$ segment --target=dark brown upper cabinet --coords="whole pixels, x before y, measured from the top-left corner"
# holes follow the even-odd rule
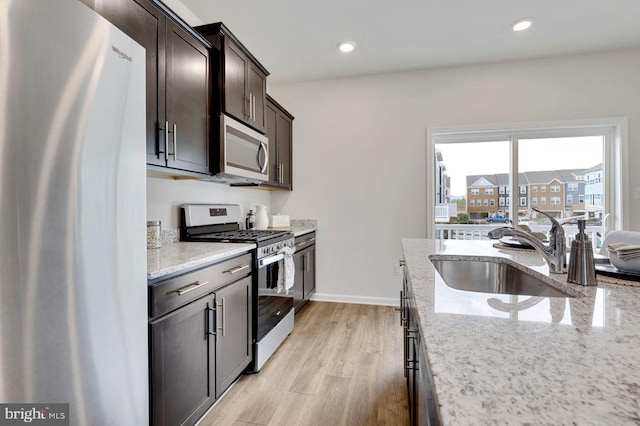
[[[269,181],[262,185],[267,186],[292,190],[292,126],[294,117],[288,112],[271,97],[267,94],[266,113],[267,135],[269,139]]]
[[[210,66],[208,44],[195,33],[172,12],[159,2],[144,0],[83,0],[97,12],[127,34],[146,49],[147,139],[147,164],[190,172],[210,174],[209,165],[210,132],[209,128]]]
[[[266,77],[270,74],[222,23],[215,23],[193,28],[198,32],[212,45],[211,57],[214,85],[217,81],[217,93],[214,92],[213,106],[214,114],[226,113],[262,133],[266,132],[266,117],[265,113],[266,93]]]

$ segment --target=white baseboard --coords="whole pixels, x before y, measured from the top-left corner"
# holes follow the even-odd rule
[[[399,306],[399,298],[385,298],[377,297],[355,296],[335,294],[329,294],[315,293],[310,300],[314,301],[331,302],[374,305],[393,306]]]

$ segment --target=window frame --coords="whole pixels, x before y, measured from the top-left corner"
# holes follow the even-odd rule
[[[604,214],[610,214],[605,224],[606,230],[621,229],[628,229],[630,224],[629,169],[629,129],[627,117],[572,120],[468,126],[427,127],[427,176],[435,176],[435,144],[451,143],[509,141],[511,163],[509,184],[506,188],[509,194],[510,189],[518,187],[518,141],[522,139],[576,137],[583,136],[602,136],[604,140],[603,159],[604,197],[602,202]],[[432,213],[427,215],[427,236],[431,238],[435,237],[435,188],[431,182],[427,187],[427,211]],[[517,203],[510,203],[511,195],[508,199],[509,212],[514,218],[517,214]]]

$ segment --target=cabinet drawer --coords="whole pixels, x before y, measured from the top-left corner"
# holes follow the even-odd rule
[[[149,289],[149,317],[154,318],[171,311],[215,290],[220,287],[244,277],[252,273],[252,254],[249,253],[211,266],[151,285]]]
[[[316,232],[315,231],[295,237],[295,242],[296,252],[300,251],[315,244],[316,240]]]

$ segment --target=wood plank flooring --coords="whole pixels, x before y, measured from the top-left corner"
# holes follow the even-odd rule
[[[243,376],[202,420],[200,426],[218,425],[321,426],[346,425],[409,425],[406,385],[402,367],[403,363],[402,328],[399,324],[399,312],[392,307],[320,302],[310,302],[296,317],[294,330],[258,374]]]

